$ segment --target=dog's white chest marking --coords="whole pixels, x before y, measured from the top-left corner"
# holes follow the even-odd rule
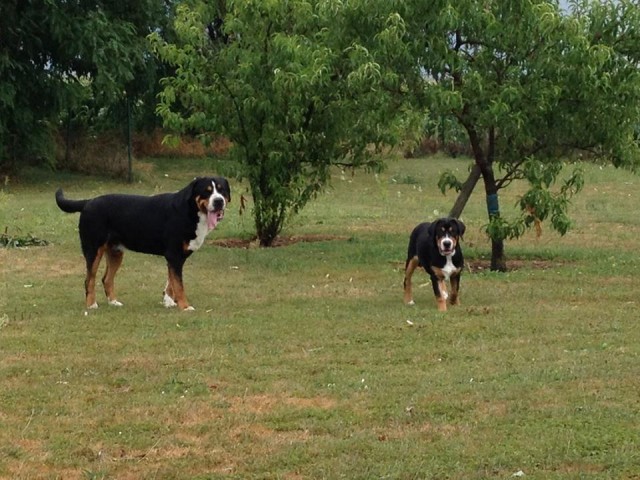
[[[451,275],[457,271],[457,269],[454,265],[452,259],[453,255],[449,255],[445,258],[447,259],[446,263],[442,269],[446,281],[450,280]]]
[[[209,232],[207,216],[199,211],[198,215],[199,219],[198,223],[196,227],[196,237],[189,242],[188,246],[188,250],[195,251],[199,249],[204,243],[206,237]]]

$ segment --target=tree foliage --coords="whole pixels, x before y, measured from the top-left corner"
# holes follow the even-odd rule
[[[83,115],[87,119],[94,119],[104,110],[121,103],[127,93],[141,99],[154,88],[156,66],[154,57],[147,53],[146,36],[153,30],[167,31],[163,28],[170,19],[171,1],[161,2],[150,0],[128,3],[111,0],[103,0],[96,2],[36,0],[32,1],[6,0],[0,8],[0,169],[9,169],[25,161],[52,161],[52,132],[65,117]],[[147,105],[154,105],[155,99],[147,97]]]
[[[394,99],[402,86],[401,72],[383,68],[392,59],[408,54],[403,42],[404,23],[400,15],[388,14],[388,2],[360,0],[349,2],[296,0],[287,2],[258,0],[238,2],[226,1],[222,20],[219,9],[181,5],[175,27],[180,42],[167,44],[154,35],[152,39],[161,58],[175,66],[175,75],[165,79],[159,110],[167,127],[181,131],[212,132],[224,135],[233,142],[232,154],[241,166],[237,176],[248,180],[254,204],[253,212],[257,234],[262,245],[270,245],[282,228],[288,215],[297,212],[328,183],[331,166],[381,168],[380,158],[372,155],[371,147],[394,141],[389,129],[390,109],[398,106]]]
[[[561,161],[578,149],[609,158],[615,165],[636,168],[640,159],[636,134],[640,101],[640,74],[637,61],[638,23],[638,8],[629,1],[599,3],[590,1],[576,2],[574,14],[562,14],[556,2],[545,0],[518,2],[490,2],[474,0],[412,2],[414,21],[408,28],[419,41],[414,55],[431,81],[421,93],[433,115],[449,115],[455,118],[467,133],[474,157],[472,174],[483,179],[489,218],[487,231],[492,240],[492,269],[505,269],[503,239],[521,236],[526,228],[548,219],[554,229],[564,235],[570,224],[567,210],[571,196],[583,186],[579,169],[561,178]],[[515,180],[525,180],[531,186],[518,203],[523,215],[509,221],[500,214],[498,192]],[[440,181],[441,188],[461,188],[462,183],[449,172]]]
[[[560,163],[580,151],[590,158],[606,158],[615,165],[636,169],[639,163],[640,73],[640,11],[635,0],[572,0],[570,12],[561,12],[556,0],[505,2],[481,0],[351,0],[289,0],[143,1],[130,4],[109,0],[95,2],[38,0],[32,1],[7,0],[0,7],[0,170],[30,159],[47,160],[52,153],[50,132],[72,117],[94,122],[120,106],[125,96],[147,113],[145,122],[155,122],[148,108],[154,104],[159,74],[166,76],[157,110],[167,126],[178,131],[223,134],[233,142],[239,177],[247,179],[254,203],[254,219],[261,244],[270,244],[288,219],[328,184],[332,167],[380,169],[382,160],[374,155],[376,147],[396,141],[399,128],[427,109],[431,118],[453,120],[467,136],[473,155],[473,168],[466,182],[447,171],[439,181],[440,189],[457,188],[461,193],[452,213],[459,214],[478,179],[482,178],[487,201],[487,231],[492,240],[493,268],[504,269],[503,242],[547,221],[562,235],[571,226],[568,211],[571,197],[583,187],[579,168],[567,174]],[[515,181],[527,181],[530,189],[519,199],[520,216],[507,219],[501,214],[498,193]],[[160,60],[149,54],[147,39],[149,34]],[[181,5],[174,24],[174,4]]]
[[[427,109],[432,118],[453,118],[466,133],[474,156],[472,175],[464,183],[448,171],[440,181],[440,188],[456,187],[464,193],[453,212],[460,212],[478,177],[483,179],[488,215],[487,231],[492,240],[492,267],[505,269],[504,239],[520,236],[526,229],[546,221],[562,235],[570,228],[569,199],[583,187],[580,168],[565,175],[561,162],[579,150],[610,159],[615,165],[635,168],[639,159],[637,138],[640,89],[638,65],[638,10],[630,0],[616,2],[574,1],[572,12],[562,12],[555,1],[500,2],[473,0],[338,2],[303,1],[219,2],[217,9],[183,7],[178,24],[179,43],[154,42],[162,58],[176,66],[176,75],[166,80],[159,110],[168,126],[181,130],[223,133],[235,143],[234,154],[242,166],[239,176],[248,179],[255,204],[254,216],[261,243],[270,244],[288,215],[301,209],[328,181],[330,165],[379,167],[367,146],[393,140],[389,124],[409,96],[417,110]],[[530,189],[519,199],[520,217],[508,219],[501,215],[498,192],[518,180],[527,181]],[[216,15],[224,18],[223,28],[214,40],[204,32]]]

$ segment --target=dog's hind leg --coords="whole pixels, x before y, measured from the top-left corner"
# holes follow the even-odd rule
[[[107,246],[105,249],[107,266],[102,281],[109,304],[113,306],[122,306],[122,303],[117,300],[116,298],[114,286],[114,279],[117,271],[122,264],[124,252],[113,246]]]
[[[96,277],[100,262],[107,246],[103,245],[94,252],[85,252],[86,263],[87,269],[85,282],[86,304],[86,309],[93,309],[98,308],[95,291],[96,283]]]
[[[414,256],[406,260],[404,279],[403,285],[404,287],[404,303],[408,305],[414,305],[415,303],[412,296],[412,276],[415,270],[419,265],[419,261],[417,256]]]

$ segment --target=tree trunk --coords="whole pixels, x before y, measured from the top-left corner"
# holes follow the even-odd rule
[[[484,165],[481,169],[485,186],[485,190],[488,216],[490,221],[495,218],[499,218],[500,216],[498,191],[493,170],[491,165]],[[495,271],[499,271],[503,272],[507,270],[506,265],[506,259],[504,253],[504,238],[491,238],[492,250],[490,270]]]
[[[279,205],[270,204],[267,202],[259,201],[255,203],[254,209],[256,232],[259,243],[261,247],[271,247],[280,232],[282,228],[282,218],[277,215],[274,211],[280,209]]]
[[[504,254],[504,239],[491,239],[492,247],[492,252],[490,270],[495,271],[505,272],[507,269],[506,262],[506,258]]]
[[[478,181],[482,175],[482,170],[476,162],[473,166],[467,179],[463,184],[456,200],[449,214],[449,217],[458,218],[464,209]],[[490,269],[493,271],[506,271],[506,259],[504,253],[504,243],[503,239],[491,239],[492,247],[491,264]],[[499,208],[497,192],[494,197],[487,196],[487,207],[490,219],[494,215],[499,215]],[[493,184],[493,188],[487,186],[487,183],[485,179],[485,191],[489,188],[489,190],[497,190],[495,187],[495,178]],[[490,203],[489,197],[493,199]]]
[[[479,170],[484,182],[489,220],[500,217],[498,190],[492,165],[494,156],[495,138],[494,130],[489,130],[488,147],[486,154],[482,146],[482,142],[478,133],[470,124],[463,122],[467,131],[472,149],[474,153],[475,167]],[[504,253],[504,239],[500,238],[491,238],[492,247],[491,264],[490,269],[493,271],[506,271],[506,261]]]
[[[459,218],[467,203],[481,175],[480,167],[476,164],[474,164],[466,181],[464,182],[456,200],[449,214],[450,217]]]

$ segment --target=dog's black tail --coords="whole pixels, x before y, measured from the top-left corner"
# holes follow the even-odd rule
[[[64,198],[64,196],[62,188],[60,188],[56,191],[55,196],[56,202],[59,208],[63,211],[69,213],[81,212],[89,200],[71,200]]]

